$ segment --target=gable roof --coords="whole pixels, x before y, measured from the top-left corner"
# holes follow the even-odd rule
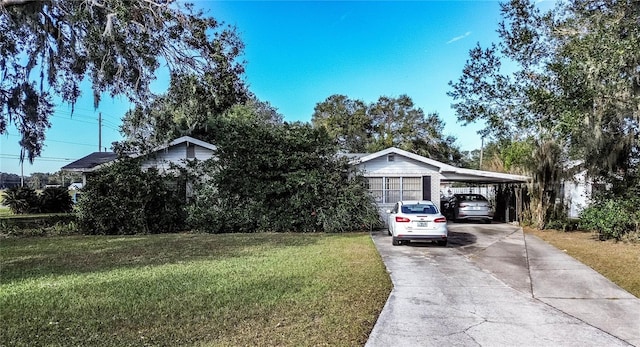
[[[99,166],[105,163],[111,162],[117,158],[116,154],[112,152],[95,152],[62,167],[61,170],[65,171],[69,171],[90,172],[94,170]]]
[[[92,172],[100,168],[104,164],[111,162],[117,159],[117,155],[112,152],[95,152],[62,167],[61,170],[67,171]],[[157,147],[149,153],[139,153],[131,155],[132,158],[136,158],[173,147],[184,143],[197,145],[210,150],[215,150],[217,146],[194,138],[189,136],[184,136]]]
[[[460,168],[418,155],[395,147],[391,147],[384,150],[369,154],[345,155],[351,159],[352,164],[358,164],[363,163],[391,154],[397,154],[429,165],[438,168],[438,172],[442,175],[441,181],[460,182],[487,183],[523,183],[529,181],[530,177],[526,176],[471,169]]]
[[[166,149],[183,143],[190,144],[194,144],[207,149],[214,150],[216,149],[216,146],[207,142],[188,136],[183,136],[168,143],[162,145],[155,148],[151,153]],[[138,157],[144,154],[138,154],[134,157]]]
[[[386,149],[359,157],[359,162],[364,162],[368,161],[391,154],[396,154],[413,159],[414,160],[439,168],[441,173],[443,169],[447,170],[451,170],[455,169],[455,167],[438,161],[415,154],[395,147],[391,147]]]

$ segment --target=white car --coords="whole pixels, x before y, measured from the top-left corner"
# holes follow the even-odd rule
[[[395,246],[405,244],[411,241],[436,241],[439,245],[446,246],[448,237],[447,220],[440,212],[433,202],[425,200],[420,201],[401,201],[397,202],[392,210],[387,210],[389,218],[388,223],[388,232],[392,237],[392,244]]]

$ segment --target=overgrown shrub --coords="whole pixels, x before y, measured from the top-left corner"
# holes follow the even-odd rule
[[[592,230],[598,233],[600,240],[612,239],[621,240],[626,234],[640,231],[640,213],[638,210],[640,199],[628,197],[620,197],[618,198],[606,198],[598,200],[587,208],[583,210],[580,216],[580,227],[586,230]]]
[[[39,201],[40,211],[43,213],[67,213],[72,211],[73,206],[73,202],[69,193],[68,189],[64,187],[46,187],[43,191],[39,196]]]
[[[83,232],[91,234],[128,234],[173,232],[181,230],[184,226],[184,189],[179,188],[183,185],[176,182],[177,178],[170,176],[164,176],[152,169],[141,171],[139,160],[129,159],[122,159],[107,167],[100,170],[93,176],[89,178],[77,207],[78,225]]]
[[[2,204],[9,207],[10,210],[15,214],[19,214],[38,213],[40,209],[38,195],[34,189],[26,187],[13,187],[6,190],[4,194],[5,194]]]
[[[188,208],[188,219],[190,226],[201,231],[217,233],[226,232],[315,232],[319,231],[338,232],[368,229],[379,221],[378,213],[362,181],[347,160],[336,155],[336,147],[324,130],[315,129],[308,125],[299,123],[277,125],[267,124],[246,119],[222,119],[212,126],[216,134],[216,160],[208,162],[193,176],[201,178],[194,185],[194,197]]]
[[[39,195],[34,189],[26,187],[15,187],[7,189],[2,204],[8,206],[14,214],[45,213],[67,213],[72,211],[73,203],[70,195],[67,189],[62,187],[47,187]]]

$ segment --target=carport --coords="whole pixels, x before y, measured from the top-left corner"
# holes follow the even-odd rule
[[[440,182],[442,186],[450,185],[455,186],[452,193],[477,193],[475,188],[482,187],[488,189],[493,188],[495,192],[495,210],[494,220],[506,222],[517,221],[521,215],[523,206],[523,193],[527,191],[525,184],[531,179],[527,176],[517,175],[487,171],[450,167],[441,171],[441,177]]]
[[[475,186],[493,186],[499,194],[500,198],[496,200],[496,215],[494,219],[505,221],[516,220],[522,210],[522,203],[523,193],[522,184],[528,181],[529,177],[525,176],[455,167],[438,161],[393,147],[374,153],[352,153],[344,154],[350,161],[367,180],[368,188],[376,203],[383,221],[387,220],[386,211],[391,209],[398,200],[429,200],[438,202],[442,195],[442,183],[459,185],[463,184]]]

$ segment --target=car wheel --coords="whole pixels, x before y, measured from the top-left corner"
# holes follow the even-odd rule
[[[492,222],[492,220],[490,219],[486,219],[485,222],[485,224],[491,224]]]
[[[440,240],[436,241],[437,243],[437,245],[442,246],[447,246],[448,240]]]
[[[392,245],[394,246],[398,246],[402,244],[400,240],[397,240],[394,236],[392,239]]]

